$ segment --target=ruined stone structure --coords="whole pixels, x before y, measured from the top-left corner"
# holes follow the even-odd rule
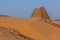
[[[45,20],[50,20],[50,18],[44,7],[38,7],[40,8],[35,8],[31,16],[31,18],[35,18]]]

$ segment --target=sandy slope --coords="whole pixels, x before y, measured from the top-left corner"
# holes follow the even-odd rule
[[[25,19],[13,18],[8,18],[2,17],[4,18],[0,18],[0,26],[8,28],[11,28],[16,30],[24,35],[32,38],[36,40],[55,40],[59,39],[60,40],[59,36],[60,38],[60,29],[50,24],[43,21],[44,20],[40,21],[38,21],[34,20],[36,21],[29,19]]]
[[[10,18],[0,18],[0,26],[10,28],[14,29],[23,34],[36,40],[41,40],[39,39],[44,40],[46,40],[44,39],[49,40],[45,37],[43,37],[45,36],[41,34],[35,29],[31,26],[28,20],[24,19],[16,19],[12,18],[14,19]]]
[[[41,33],[46,37],[50,39],[51,40],[58,40],[56,39],[60,40],[60,37],[59,39],[60,35],[60,30],[57,26],[56,28],[55,26],[50,24],[43,21],[38,21],[36,22],[37,21],[31,23],[31,25]]]

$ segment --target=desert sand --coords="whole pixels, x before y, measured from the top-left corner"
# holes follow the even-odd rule
[[[21,36],[21,34],[27,37],[28,38],[32,38],[30,39],[26,39],[28,40],[60,40],[60,27],[59,29],[60,25],[60,22],[58,21],[52,21],[45,9],[44,7],[38,7],[40,8],[35,8],[31,16],[29,17],[31,18],[18,18],[7,16],[3,16],[5,15],[0,16],[0,27],[11,29],[13,29],[20,33]],[[0,39],[2,40],[5,39],[2,37],[4,36],[0,37]],[[15,39],[16,38],[12,39],[9,39],[10,38],[6,39],[7,40],[8,40],[8,39],[11,40],[15,40]],[[24,39],[16,39],[16,40],[26,40]],[[7,32],[7,31],[6,30],[6,32]],[[9,33],[9,35],[10,35],[10,34]],[[2,39],[1,38],[3,38],[3,39]]]

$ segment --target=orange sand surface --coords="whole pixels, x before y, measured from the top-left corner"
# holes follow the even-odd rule
[[[16,30],[24,35],[25,35],[32,38],[36,40],[55,40],[59,39],[60,40],[59,36],[60,38],[60,29],[52,25],[41,20],[42,21],[37,21],[33,20],[35,21],[28,19],[24,19],[20,18],[22,19],[16,18],[11,18],[7,17],[9,18],[0,18],[0,26],[8,28],[11,28]]]

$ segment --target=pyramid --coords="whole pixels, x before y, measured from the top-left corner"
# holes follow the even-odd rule
[[[32,14],[30,18],[40,19],[45,20],[50,20],[50,18],[44,7],[38,7],[37,9],[36,7]]]

